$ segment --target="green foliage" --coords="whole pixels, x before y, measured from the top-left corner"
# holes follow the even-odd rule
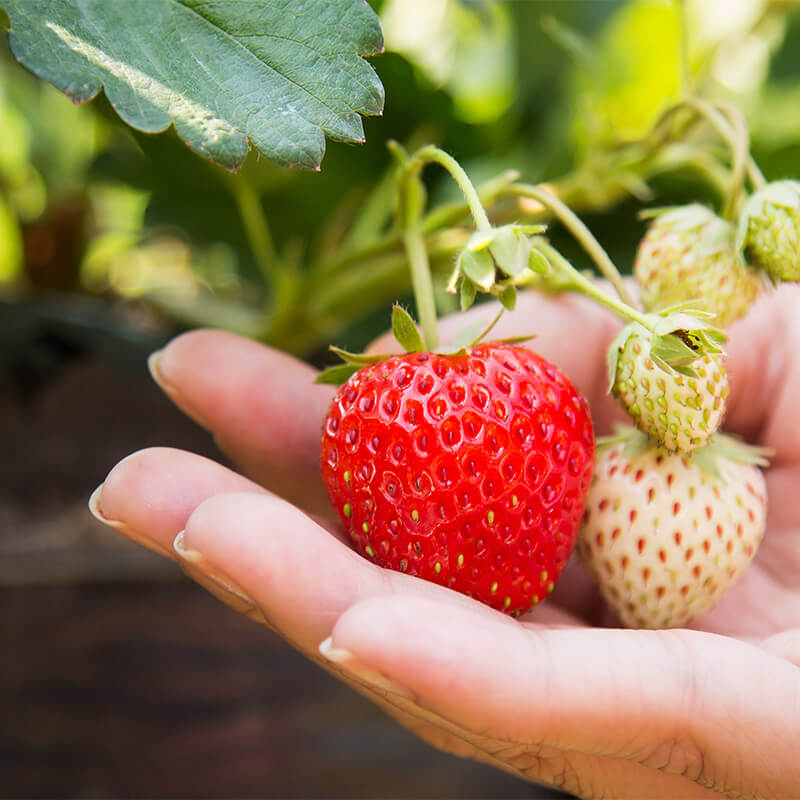
[[[173,124],[180,137],[195,151],[231,169],[241,165],[250,144],[281,165],[317,168],[325,150],[325,135],[344,141],[361,141],[364,137],[360,114],[379,114],[383,106],[383,87],[373,70],[360,56],[379,53],[383,46],[379,22],[367,5],[357,0],[243,0],[234,4],[219,0],[114,0],[91,0],[78,4],[73,0],[31,4],[25,0],[2,0],[10,19],[9,45],[19,61],[80,103],[93,99],[102,88],[121,118],[140,131],[159,132]]]
[[[581,271],[591,265],[585,254],[539,207],[504,195],[493,181],[510,168],[518,169],[527,183],[545,182],[583,218],[625,272],[645,225],[636,215],[644,206],[720,201],[720,188],[704,170],[708,154],[726,156],[718,137],[705,129],[658,154],[620,143],[640,138],[680,86],[676,6],[671,0],[539,0],[532,2],[409,0],[362,0],[317,0],[325,9],[354,9],[361,26],[312,14],[307,28],[342,55],[324,77],[291,49],[282,54],[334,105],[331,114],[307,98],[308,123],[281,115],[279,86],[287,67],[264,92],[258,57],[253,67],[215,76],[233,88],[214,95],[197,61],[222,71],[227,57],[215,53],[232,39],[208,34],[227,25],[239,37],[257,23],[240,9],[260,9],[259,25],[279,32],[290,16],[269,17],[287,4],[285,0],[202,3],[212,21],[197,18],[183,31],[192,43],[191,59],[169,44],[158,14],[190,14],[190,3],[171,0],[92,0],[79,4],[95,25],[92,34],[63,14],[78,1],[0,0],[11,16],[11,43],[25,65],[82,99],[106,87],[94,103],[77,105],[12,61],[7,48],[0,58],[0,286],[22,298],[53,288],[34,267],[36,243],[50,237],[55,244],[48,270],[67,276],[63,217],[78,231],[73,278],[60,282],[59,290],[99,294],[147,305],[178,326],[220,325],[325,363],[330,341],[358,351],[385,326],[394,300],[411,306],[409,271],[394,216],[393,164],[385,143],[394,138],[411,150],[432,141],[457,157],[480,188],[495,226],[551,222],[546,236]],[[800,176],[800,96],[800,12],[774,2],[736,4],[761,6],[761,16],[728,15],[723,38],[703,16],[704,0],[687,0],[693,16],[692,71],[705,96],[733,101],[746,110],[756,157],[770,179]],[[440,310],[480,302],[475,284],[499,280],[509,305],[515,294],[491,262],[468,266],[474,279],[460,282],[460,297],[445,294],[448,279],[474,228],[452,181],[434,168],[423,175],[427,205],[423,224]],[[216,114],[213,118],[244,132],[243,105],[257,98],[258,108],[247,124],[262,126],[271,149],[245,157],[243,138],[223,135],[216,143],[156,97],[135,104],[123,81],[87,57],[99,49]],[[313,165],[321,157],[324,127],[331,136],[321,172],[285,169],[273,161]],[[95,49],[79,54],[56,35],[48,20]],[[184,140],[226,166],[242,163],[234,176],[185,146]],[[360,118],[380,106],[376,71],[388,97],[383,116]],[[381,19],[389,51],[366,62],[362,57],[379,49]],[[533,249],[529,266],[547,272],[548,257]],[[154,60],[148,65],[134,46],[143,36]],[[423,25],[412,12],[417,6],[440,21]],[[740,68],[756,52],[758,60],[745,82]],[[355,147],[334,138],[361,139],[362,127],[367,141]],[[135,131],[120,122],[118,112],[140,127]],[[272,58],[278,41],[261,42]],[[115,24],[134,8],[135,19]],[[365,80],[352,84],[353,69]],[[279,130],[288,140],[269,140]]]

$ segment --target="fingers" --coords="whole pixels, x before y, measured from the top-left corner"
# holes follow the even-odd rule
[[[800,286],[783,285],[776,290],[766,292],[745,317],[730,328],[728,341],[725,347],[728,354],[727,365],[731,386],[731,390],[724,426],[752,441],[774,448],[776,463],[785,459],[796,460],[800,457],[800,434],[793,420],[800,392]]]
[[[766,651],[780,658],[785,659],[799,668],[800,668],[800,627],[789,629],[768,638],[762,642],[760,646]]]
[[[91,504],[93,511],[99,519],[129,537],[170,558],[174,558],[173,542],[195,508],[205,500],[219,493],[232,491],[265,493],[262,487],[211,460],[183,451],[167,448],[150,448],[132,454],[120,462],[113,468],[100,488],[93,496]]]
[[[314,385],[315,372],[312,368],[288,356],[241,337],[218,331],[196,331],[179,336],[151,358],[151,372],[161,387],[183,411],[213,433],[221,449],[233,458],[251,478],[312,512],[331,514],[319,469],[319,444],[322,422],[333,394],[331,387]]]
[[[457,615],[431,599],[384,597],[354,605],[337,621],[329,647],[355,655],[359,662],[405,692],[405,696],[458,725],[498,739],[632,761],[670,775],[681,775],[718,791],[749,796],[784,796],[800,783],[800,768],[794,755],[800,730],[796,706],[800,697],[800,670],[786,662],[728,638],[682,631],[656,632],[588,629],[530,630],[523,626],[498,624],[496,619],[464,609]]]
[[[337,618],[350,606],[367,598],[385,595],[437,597],[454,613],[461,607],[477,607],[475,615],[497,616],[511,624],[511,620],[469,598],[429,582],[378,567],[321,528],[315,521],[287,503],[274,496],[236,493],[216,496],[199,505],[186,522],[183,538],[184,547],[202,555],[210,575],[221,574],[241,588],[263,612],[272,625],[301,650],[316,653],[320,641],[328,636]]]

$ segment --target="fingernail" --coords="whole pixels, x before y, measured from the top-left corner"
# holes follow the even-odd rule
[[[377,689],[412,700],[414,695],[405,687],[360,662],[356,656],[348,650],[334,647],[332,643],[332,638],[328,636],[319,646],[319,652],[325,659],[361,681]]]
[[[187,546],[185,540],[184,532],[182,530],[176,537],[173,544],[174,551],[181,559],[197,569],[207,578],[223,589],[227,591],[253,607],[257,605],[254,600],[231,580],[212,570],[208,561],[202,553]]]
[[[166,349],[160,349],[151,353],[147,360],[148,369],[153,380],[158,386],[174,403],[180,407],[183,412],[203,428],[210,429],[211,426],[199,415],[191,408],[188,407],[186,402],[164,376],[163,365],[163,356]]]
[[[88,507],[92,515],[99,521],[107,526],[118,527],[123,524],[119,522],[108,518],[102,513],[101,502],[102,490],[104,485],[102,482],[92,493],[88,501]]]
[[[133,542],[161,556],[172,559],[173,555],[159,543],[145,537],[134,531],[124,522],[107,517],[102,510],[102,491],[105,484],[101,483],[92,493],[88,501],[88,508],[93,517],[106,526],[110,527],[120,533]]]
[[[160,388],[166,392],[168,391],[160,369],[160,361],[163,353],[163,349],[159,349],[150,354],[147,360],[147,366],[151,376],[154,381]]]

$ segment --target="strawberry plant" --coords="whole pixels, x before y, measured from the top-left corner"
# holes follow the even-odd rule
[[[643,314],[635,309],[617,270],[597,240],[569,208],[537,187],[511,183],[507,189],[537,200],[566,225],[617,289],[617,299],[576,271],[553,247],[540,240],[543,228],[518,225],[493,226],[469,177],[452,156],[430,145],[412,154],[392,143],[397,165],[397,218],[408,254],[423,336],[408,313],[395,306],[392,328],[405,356],[357,354],[333,348],[345,363],[321,373],[320,382],[343,383],[327,415],[321,445],[322,472],[330,499],[344,528],[359,552],[380,565],[443,584],[515,616],[529,609],[552,591],[575,544],[594,461],[594,437],[587,404],[558,369],[516,342],[481,343],[499,317],[481,335],[469,330],[451,348],[440,348],[432,283],[421,227],[425,191],[418,175],[426,163],[438,163],[452,175],[464,195],[476,227],[457,258],[447,289],[460,293],[461,308],[469,308],[479,292],[497,296],[503,309],[515,309],[517,284],[554,274],[631,322],[609,349],[609,368],[614,388],[629,413],[662,446],[686,452],[708,441],[720,423],[728,388],[719,359],[722,334],[688,313]]]
[[[608,31],[600,58],[582,38],[551,20],[548,32],[584,64],[605,64],[601,76],[583,75],[585,126],[575,138],[579,158],[571,171],[546,183],[525,181],[517,169],[492,169],[476,187],[459,161],[439,147],[421,143],[437,136],[422,126],[388,147],[390,164],[368,190],[318,202],[336,209],[319,222],[313,245],[307,242],[316,187],[265,163],[319,170],[327,139],[364,142],[363,117],[382,113],[385,88],[368,60],[384,49],[379,15],[365,0],[246,0],[240,3],[152,0],[141,3],[0,0],[7,17],[10,48],[17,61],[82,104],[103,90],[110,109],[133,128],[140,152],[158,148],[146,135],[171,128],[190,150],[229,172],[209,167],[191,193],[224,194],[227,214],[233,207],[257,278],[231,297],[197,293],[185,301],[161,298],[161,308],[188,323],[216,324],[309,356],[341,337],[363,316],[413,293],[419,325],[398,304],[391,323],[403,354],[374,355],[333,348],[345,362],[324,372],[320,380],[341,385],[325,423],[321,447],[322,471],[332,504],[358,551],[378,564],[443,584],[514,615],[531,608],[552,591],[575,543],[605,597],[627,625],[677,625],[708,609],[745,567],[761,536],[765,495],[757,474],[765,456],[731,444],[721,433],[728,397],[724,334],[774,282],[799,279],[800,197],[795,180],[767,181],[751,154],[750,131],[737,105],[700,95],[683,28],[683,64],[618,130],[591,118],[591,108],[603,107],[610,121],[622,115],[644,52],[615,57],[615,37],[638,17],[622,15]],[[617,315],[625,325],[607,350],[608,387],[638,431],[600,445],[600,464],[590,483],[595,443],[587,404],[558,369],[521,343],[487,340],[492,326],[469,330],[442,347],[436,314],[491,300],[513,313],[520,290],[581,293]],[[579,213],[606,210],[626,198],[650,204],[659,175],[694,173],[702,187],[676,206],[642,212],[651,220],[633,259],[633,282],[627,281]],[[261,200],[269,192],[302,210],[286,238],[267,220]],[[462,196],[455,199],[421,174],[427,164],[438,164],[454,179]],[[466,86],[449,75],[459,104],[475,118],[488,111],[465,99]],[[604,283],[572,266],[567,247],[589,259]],[[631,476],[649,490],[621,513]],[[666,509],[682,508],[679,529],[661,532]],[[748,497],[748,525],[727,507]],[[173,157],[158,161],[169,193]],[[242,168],[250,146],[267,158]],[[672,53],[659,29],[649,46]],[[435,69],[429,53],[417,52],[418,66]],[[217,215],[207,209],[198,227],[214,226]],[[385,17],[398,20],[402,5],[391,3]],[[343,185],[351,180],[353,162],[344,160]],[[715,540],[703,520],[722,526]],[[673,6],[658,11],[677,24]],[[505,14],[493,5],[488,20]],[[658,573],[653,552],[668,572]],[[503,91],[494,100],[509,107]]]

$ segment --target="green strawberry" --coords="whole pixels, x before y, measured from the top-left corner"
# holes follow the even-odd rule
[[[598,449],[596,466],[577,546],[579,557],[598,585],[605,600],[627,627],[658,628],[682,626],[713,607],[749,565],[763,536],[766,520],[766,485],[757,463],[764,463],[759,453],[718,434],[711,445],[689,456],[673,454],[647,443],[643,436],[626,433]]]
[[[638,428],[655,442],[671,452],[688,452],[705,444],[721,422],[729,389],[727,375],[723,362],[724,354],[719,346],[720,333],[687,314],[673,314],[667,317],[649,316],[654,332],[635,322],[625,327],[609,348],[608,359],[610,389]]]
[[[664,210],[656,215],[639,246],[634,264],[634,274],[639,285],[645,309],[654,311],[688,302],[694,307],[715,314],[715,325],[726,327],[746,313],[761,291],[762,282],[757,272],[742,261],[736,250],[733,226],[702,205],[692,204]]]
[[[749,264],[765,273],[776,283],[783,281],[800,281],[800,181],[784,180],[770,183],[755,193],[748,201],[740,218],[737,240],[738,246],[743,256]]]

